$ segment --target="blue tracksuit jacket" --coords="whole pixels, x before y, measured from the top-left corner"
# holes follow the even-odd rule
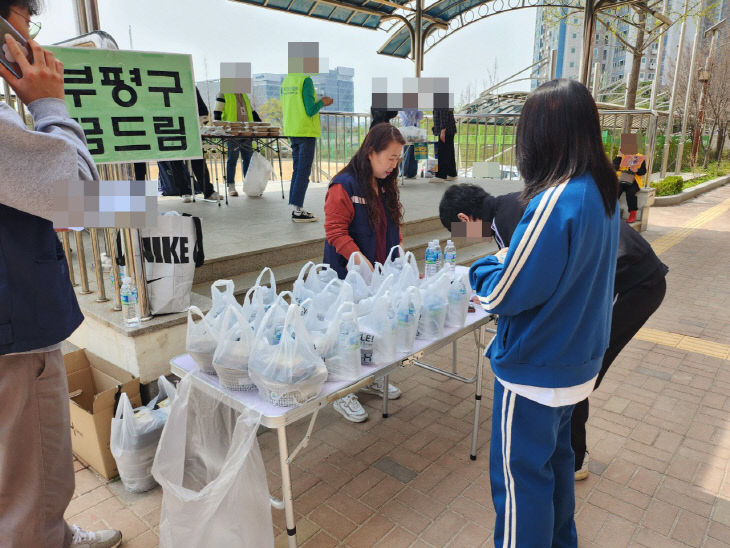
[[[536,195],[530,202],[513,235],[503,265],[492,255],[473,263],[470,272],[470,280],[485,309],[500,316],[498,331],[486,354],[497,377],[508,382],[548,388],[570,387],[587,382],[598,374],[609,339],[620,218],[618,207],[611,218],[607,217],[599,191],[590,174],[584,174]]]

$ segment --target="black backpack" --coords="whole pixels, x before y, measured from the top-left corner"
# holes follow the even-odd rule
[[[190,173],[185,162],[181,160],[175,161],[159,161],[158,164],[159,175],[158,180],[158,188],[161,192],[163,196],[178,196],[191,194],[191,178]],[[196,193],[201,192],[200,186],[197,180],[195,182],[195,189]]]

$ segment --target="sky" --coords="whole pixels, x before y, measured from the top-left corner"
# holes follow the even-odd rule
[[[377,51],[389,37],[385,32],[360,29],[225,0],[200,0],[193,2],[174,0],[98,0],[101,28],[113,36],[121,49],[192,54],[196,80],[217,79],[221,62],[252,62],[252,72],[287,73],[287,42],[292,41],[319,41],[320,56],[329,58],[329,67],[347,66],[355,68],[355,109],[359,112],[369,111],[372,77],[388,77],[389,91],[400,92],[402,78],[415,76],[412,61],[378,55]],[[426,54],[422,76],[449,77],[456,104],[467,87],[480,91],[488,84],[505,78],[532,64],[535,9],[522,9],[474,23],[455,33]],[[36,18],[43,24],[38,39],[41,44],[49,44],[70,38],[77,35],[72,0],[45,0],[45,10]],[[525,81],[502,90],[529,89],[529,82]],[[130,49],[130,24],[133,47]]]

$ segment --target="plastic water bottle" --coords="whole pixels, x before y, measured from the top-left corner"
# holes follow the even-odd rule
[[[100,260],[102,267],[102,271],[106,273],[110,271],[112,266],[112,262],[111,259],[106,253],[102,252],[100,256]]]
[[[136,327],[140,325],[140,318],[138,302],[137,289],[133,283],[131,278],[125,276],[120,292],[123,317],[126,327]]]
[[[439,240],[434,240],[434,245],[435,261],[436,265],[435,269],[435,273],[437,273],[443,268],[444,262],[442,251]]]
[[[119,278],[123,281],[125,277],[125,271],[123,266],[119,266],[118,268],[119,272]],[[114,275],[114,270],[115,269],[111,268],[110,273],[110,281],[113,287],[115,282]]]
[[[447,240],[446,246],[444,250],[444,261],[447,266],[452,277],[453,278],[455,272],[456,260],[456,251],[455,246],[452,240]]]
[[[433,241],[430,241],[425,252],[425,256],[424,277],[427,278],[431,277],[435,274],[437,266],[436,263],[436,253]]]

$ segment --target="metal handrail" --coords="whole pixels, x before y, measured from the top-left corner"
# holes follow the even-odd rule
[[[455,140],[455,154],[457,161],[457,170],[466,177],[472,176],[471,168],[477,162],[493,162],[499,164],[499,179],[512,178],[516,172],[515,159],[515,131],[521,114],[496,112],[479,114],[455,114],[457,133]],[[325,112],[320,112],[322,134],[318,140],[317,153],[315,160],[314,179],[320,181],[322,176],[329,177],[344,167],[359,146],[368,130],[371,116],[366,113]],[[608,153],[612,158],[617,151],[622,130],[630,125],[632,132],[639,133],[640,149],[647,155],[647,165],[652,166],[659,121],[665,113],[639,109],[630,110],[599,108],[599,115]],[[430,136],[433,123],[432,115],[426,115],[419,124]],[[400,126],[400,117],[392,119],[393,125]]]

